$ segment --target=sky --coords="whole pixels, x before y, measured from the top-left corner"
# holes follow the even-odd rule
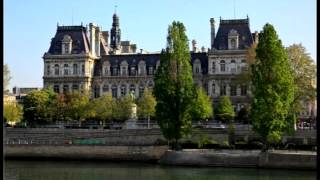
[[[110,31],[112,20],[112,15],[116,12],[120,16],[121,40],[129,40],[133,43],[137,44],[137,49],[143,49],[150,52],[159,51],[166,46],[167,27],[175,20],[183,22],[186,27],[191,48],[191,40],[196,39],[198,48],[203,46],[207,48],[210,46],[210,25],[209,21],[212,17],[216,19],[216,31],[219,24],[219,18],[226,19],[244,19],[248,16],[250,20],[250,28],[252,32],[261,30],[266,23],[272,24],[275,28],[284,46],[288,46],[294,43],[301,43],[307,50],[315,61],[317,53],[316,48],[316,0],[223,0],[163,0],[159,1],[153,0],[59,0],[50,1],[36,0],[30,0],[26,1],[18,0],[4,0],[4,63],[8,64],[12,77],[9,87],[11,92],[13,86],[22,87],[43,87],[43,54],[48,51],[50,43],[56,32],[57,28],[57,22],[60,25],[87,25],[91,22],[95,22],[104,31]]]

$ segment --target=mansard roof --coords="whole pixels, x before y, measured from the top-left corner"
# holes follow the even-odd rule
[[[48,51],[48,53],[53,54],[61,54],[62,52],[62,42],[63,38],[67,35],[71,37],[72,41],[72,54],[89,53],[89,40],[87,36],[87,31],[85,27],[81,25],[82,26],[59,26],[57,27],[57,31],[54,37],[55,38],[52,38],[50,47]]]
[[[227,50],[228,48],[228,35],[230,32],[235,30],[238,33],[239,37],[239,49],[245,49],[250,46],[253,42],[253,38],[249,27],[249,20],[248,18],[246,19],[242,19],[222,20],[220,18],[220,25],[216,36],[215,39],[214,45],[215,49],[220,50]]]
[[[152,53],[148,54],[128,54],[108,55],[103,55],[101,59],[102,60],[96,61],[94,73],[95,76],[99,76],[101,74],[102,66],[105,61],[109,61],[110,67],[120,67],[121,62],[125,61],[127,62],[129,67],[132,66],[138,66],[139,62],[143,60],[148,68],[151,66],[155,67],[157,63],[157,61],[161,61],[160,60],[161,53]],[[192,65],[193,63],[196,59],[200,60],[203,71],[203,74],[207,74],[207,69],[208,63],[207,58],[207,53],[201,53],[203,52],[198,53],[190,52],[191,56],[191,61]]]

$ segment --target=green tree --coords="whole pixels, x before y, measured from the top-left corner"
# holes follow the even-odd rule
[[[9,83],[12,77],[10,76],[10,72],[9,68],[7,64],[4,64],[3,69],[3,93],[6,94],[9,92],[8,89]]]
[[[166,51],[162,50],[160,64],[160,65],[155,76],[155,86],[153,91],[157,101],[156,110],[156,119],[161,129],[162,133],[166,139],[173,143],[175,149],[178,149],[178,140],[184,136],[191,133],[192,125],[191,109],[192,109],[195,91],[190,60],[191,59],[189,50],[188,41],[186,34],[186,29],[182,22],[174,22],[168,27],[167,46]]]
[[[112,116],[114,120],[119,122],[123,122],[129,119],[131,114],[132,114],[132,107],[133,101],[129,95],[122,97],[114,101],[112,108]]]
[[[218,106],[217,104],[216,117],[217,119],[227,123],[234,118],[235,114],[231,101],[229,96],[220,96],[219,99]]]
[[[39,124],[43,124],[48,123],[52,121],[52,112],[50,108],[52,103],[55,98],[56,94],[51,90],[53,89],[45,89],[41,90],[35,90],[30,92],[25,98],[23,104],[24,120],[28,122],[28,124],[32,125]]]
[[[201,87],[197,89],[196,98],[194,102],[194,106],[192,110],[192,115],[194,120],[204,120],[209,118],[213,116],[212,104],[212,100],[211,99],[206,93],[202,87]]]
[[[67,117],[65,118],[69,118],[73,120],[78,120],[81,125],[81,121],[84,121],[87,116],[88,111],[87,106],[89,102],[89,95],[87,92],[83,92],[75,91],[77,92],[68,93],[64,96],[66,96],[65,101],[66,99],[66,113]]]
[[[259,43],[256,50],[256,63],[252,70],[252,82],[253,88],[252,90],[254,97],[252,104],[251,117],[253,128],[262,137],[264,144],[263,151],[268,149],[269,143],[275,143],[281,140],[281,135],[287,127],[288,123],[286,123],[293,100],[295,87],[294,86],[294,79],[292,70],[285,50],[273,26],[267,23],[263,28],[259,35]]]
[[[138,117],[142,117],[146,118],[147,116],[148,122],[148,128],[150,128],[150,117],[155,115],[155,111],[156,101],[152,93],[152,92],[147,89],[145,89],[143,95],[138,101],[138,110],[137,108]]]
[[[315,63],[308,53],[306,51],[305,47],[302,46],[302,44],[293,44],[286,49],[290,63],[294,73],[294,83],[297,87],[297,88],[294,95],[293,106],[293,111],[297,113],[301,111],[302,109],[300,101],[312,101],[316,99],[316,88],[315,84],[316,76],[316,67]]]
[[[107,93],[102,96],[91,101],[89,104],[91,104],[89,108],[88,109],[93,111],[94,117],[104,122],[111,121],[112,119],[112,114],[113,110],[114,100],[112,97],[111,93]]]
[[[21,121],[23,117],[23,110],[22,106],[16,103],[7,103],[9,104],[4,104],[3,115],[6,120],[9,124],[15,124]]]

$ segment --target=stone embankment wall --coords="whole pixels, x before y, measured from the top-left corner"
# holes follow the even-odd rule
[[[6,145],[4,151],[5,157],[11,159],[9,158],[21,159],[25,158],[30,159],[38,158],[39,159],[59,159],[82,160],[124,160],[147,161],[155,161],[159,160],[162,155],[168,150],[168,146],[105,146],[83,145],[66,145],[68,146],[60,145]]]
[[[279,151],[273,151],[265,152],[255,151],[229,150],[186,150],[184,151],[168,151],[161,157],[160,162],[161,164],[172,165],[181,165],[204,166],[233,167],[249,167],[262,168],[293,169],[316,170],[316,159],[317,157],[316,152],[311,152]]]

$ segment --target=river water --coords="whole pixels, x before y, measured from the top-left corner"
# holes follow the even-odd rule
[[[316,171],[277,170],[258,169],[250,168],[228,168],[206,167],[165,166],[154,164],[121,162],[103,162],[81,161],[24,161],[8,160],[4,162],[5,180],[316,180]]]

